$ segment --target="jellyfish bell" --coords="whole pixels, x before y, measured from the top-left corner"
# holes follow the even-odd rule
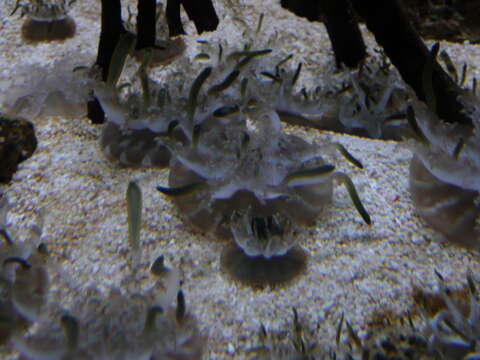
[[[19,7],[23,15],[27,17],[22,26],[22,39],[27,42],[34,43],[41,42],[62,41],[73,37],[76,32],[76,24],[72,17],[67,14],[68,8],[73,1],[69,4],[63,0],[56,1],[44,0],[34,1],[23,3],[18,0],[12,15]]]
[[[22,39],[27,42],[40,42],[61,41],[74,37],[76,30],[76,25],[74,19],[66,15],[60,18],[56,18],[48,19],[31,17],[27,18],[22,26]]]
[[[236,244],[234,243],[225,247],[221,255],[221,267],[230,278],[243,284],[256,288],[264,288],[268,286],[274,287],[287,284],[305,272],[307,265],[307,254],[300,246],[294,246],[281,255],[275,255],[267,257],[260,255],[254,256],[250,256]]]
[[[480,246],[480,183],[479,179],[480,169],[480,153],[479,136],[472,127],[459,124],[451,125],[439,118],[423,104],[415,104],[414,108],[409,108],[409,117],[416,136],[407,142],[414,154],[411,161],[409,182],[412,200],[418,214],[434,229],[451,242],[466,248],[478,250]]]
[[[211,232],[221,238],[245,238],[252,230],[249,226],[253,223],[277,224],[279,228],[289,228],[291,223],[311,224],[331,200],[333,189],[332,183],[334,166],[325,163],[315,146],[297,137],[270,130],[269,125],[259,124],[266,127],[258,131],[247,128],[245,124],[222,124],[200,133],[197,144],[174,151],[174,160],[170,163],[169,188],[157,187],[161,192],[172,196],[173,200],[189,223],[202,232]]]

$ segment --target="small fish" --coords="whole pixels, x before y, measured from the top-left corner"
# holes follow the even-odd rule
[[[216,117],[226,117],[238,112],[240,109],[238,105],[235,105],[231,106],[224,106],[217,109],[213,112],[213,115]]]
[[[159,186],[157,186],[157,190],[161,192],[166,195],[175,197],[189,195],[199,190],[203,187],[204,183],[194,183],[190,184],[178,187],[171,188]]]
[[[239,75],[240,71],[236,69],[231,72],[223,81],[217,84],[212,86],[208,91],[208,95],[213,95],[223,91],[225,90],[232,85]]]
[[[333,144],[337,149],[345,158],[347,160],[355,166],[360,169],[363,169],[363,164],[350,153],[342,144],[338,143],[333,143]]]
[[[245,51],[241,51],[235,52],[229,55],[229,59],[239,58],[243,57],[243,59],[239,61],[235,68],[239,70],[241,69],[249,63],[253,58],[266,55],[272,52],[272,49],[263,49],[265,50]]]
[[[206,61],[210,60],[210,55],[206,53],[201,53],[197,54],[194,58],[194,60],[201,61]]]
[[[212,71],[212,67],[207,67],[200,73],[194,81],[190,90],[188,100],[187,107],[188,117],[191,124],[193,124],[193,120],[197,103],[198,95],[202,86],[207,79],[210,75]]]
[[[349,176],[345,174],[340,172],[336,172],[335,175],[336,179],[340,181],[344,184],[355,207],[357,211],[361,216],[364,221],[367,225],[371,225],[372,221],[370,215],[364,207],[359,197],[355,187],[352,181]]]
[[[266,71],[262,71],[264,72],[259,73],[263,76],[269,79],[274,81],[275,82],[280,82],[282,81],[280,77],[276,76],[276,75]]]
[[[335,170],[335,166],[330,164],[327,164],[316,167],[307,169],[303,169],[287,175],[284,180],[288,186],[292,187],[296,186],[309,185],[321,182],[323,182],[325,177],[331,174]]]

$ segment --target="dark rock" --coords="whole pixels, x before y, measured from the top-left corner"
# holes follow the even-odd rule
[[[32,123],[24,119],[18,118],[9,118],[3,115],[0,115],[0,183],[8,183],[17,169],[17,165],[31,156],[37,147],[37,141]]]

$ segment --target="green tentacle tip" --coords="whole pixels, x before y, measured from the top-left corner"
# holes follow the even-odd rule
[[[4,229],[0,229],[0,235],[8,245],[13,245],[13,242],[10,236],[6,230]]]
[[[281,60],[275,65],[275,69],[277,70],[278,69],[291,59],[293,58],[294,54],[290,54]]]
[[[48,256],[49,254],[48,248],[46,244],[45,243],[41,243],[37,246],[37,250],[40,255],[44,256]]]
[[[442,50],[440,53],[440,57],[443,62],[445,65],[448,73],[453,77],[453,81],[458,85],[459,81],[458,73],[454,64],[452,60],[446,50]],[[465,68],[464,66],[464,70],[466,70]]]
[[[258,34],[261,30],[264,18],[264,13],[261,13],[259,19],[255,33],[256,34]]]
[[[135,182],[131,181],[128,186],[127,191],[128,222],[129,239],[130,245],[133,249],[137,249],[139,245],[139,239],[141,224],[142,202],[142,194],[140,188]]]
[[[161,315],[164,313],[164,309],[160,306],[156,305],[158,306],[152,306],[148,311],[145,322],[144,328],[144,332],[146,333],[150,333],[154,331],[155,331],[155,322],[157,315]]]
[[[438,54],[440,46],[439,42],[437,42],[433,44],[431,49],[430,51],[430,55],[432,60],[435,60]]]
[[[358,168],[363,169],[363,164],[350,153],[342,144],[338,143],[334,143],[335,146],[342,155],[343,156],[351,163]]]
[[[412,106],[408,106],[407,111],[407,119],[409,124],[418,140],[419,140],[424,143],[428,143],[428,140],[419,126],[416,120],[415,114]]]
[[[151,266],[151,273],[157,276],[163,276],[167,271],[168,273],[168,268],[166,267],[164,263],[164,259],[163,255],[160,255],[153,263]]]
[[[167,187],[157,186],[157,190],[166,195],[175,197],[178,196],[183,196],[191,194],[194,192],[199,190],[203,185],[203,183],[191,183],[193,184],[188,184],[183,186],[170,188]]]
[[[477,290],[474,283],[472,270],[470,269],[468,269],[467,272],[467,281],[470,291],[472,295],[476,294]]]
[[[358,348],[360,348],[362,347],[362,343],[358,335],[353,329],[349,322],[347,321],[345,321],[346,326],[349,336],[353,341]]]
[[[243,78],[241,82],[241,84],[240,91],[242,100],[244,100],[247,92],[248,80],[248,78]]]
[[[200,73],[194,81],[190,90],[188,100],[187,107],[188,117],[192,125],[195,112],[196,106],[197,108],[198,95],[202,86],[207,79],[210,75],[212,71],[212,67],[207,67]]]
[[[9,16],[13,16],[18,9],[21,8],[20,0],[17,0],[15,4],[15,6],[12,12],[11,12]],[[24,13],[22,10],[22,13],[20,17],[23,17]]]
[[[116,84],[120,76],[124,66],[127,56],[132,50],[136,40],[136,36],[128,32],[126,32],[120,36],[111,59],[109,69],[107,80],[107,84],[114,87]]]
[[[143,58],[142,63],[139,70],[141,85],[145,109],[150,107],[150,97],[151,93],[150,88],[150,80],[148,76],[147,69],[151,61],[153,53],[151,49],[143,49]]]
[[[193,146],[197,146],[200,137],[202,126],[201,124],[196,124],[193,126],[192,137],[192,144]]]
[[[78,347],[79,331],[79,327],[78,322],[76,318],[70,315],[66,314],[61,317],[61,325],[64,331],[65,336],[68,350],[74,350]]]
[[[339,322],[337,326],[336,333],[336,341],[337,347],[340,344],[341,334],[343,326],[344,318],[344,314],[343,311]]]
[[[177,323],[181,323],[184,319],[186,314],[186,306],[185,297],[182,290],[180,289],[177,294],[177,298],[176,317]]]
[[[459,157],[465,145],[465,142],[463,138],[460,138],[455,147],[452,154],[453,157],[458,160]]]
[[[299,63],[292,79],[292,86],[295,85],[300,75],[302,67],[302,63]]]
[[[432,111],[436,113],[436,106],[437,108],[436,98],[433,86],[433,79],[432,79],[435,61],[439,50],[439,44],[437,41],[432,47],[430,51],[430,55],[427,59],[423,68],[422,81],[423,88],[425,95],[425,99],[428,106]]]
[[[336,175],[343,183],[346,187],[352,201],[355,207],[367,225],[371,225],[371,218],[370,216],[364,207],[359,197],[355,187],[352,181],[349,176],[343,173],[336,173]]]

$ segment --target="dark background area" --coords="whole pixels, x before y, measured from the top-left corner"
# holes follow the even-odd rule
[[[439,40],[446,40],[454,42],[463,42],[468,39],[471,43],[480,43],[480,0],[403,0],[410,19],[424,39]],[[319,0],[281,0],[282,6],[289,8],[300,16],[306,17],[310,20],[318,20],[323,21],[323,17],[320,9]]]

